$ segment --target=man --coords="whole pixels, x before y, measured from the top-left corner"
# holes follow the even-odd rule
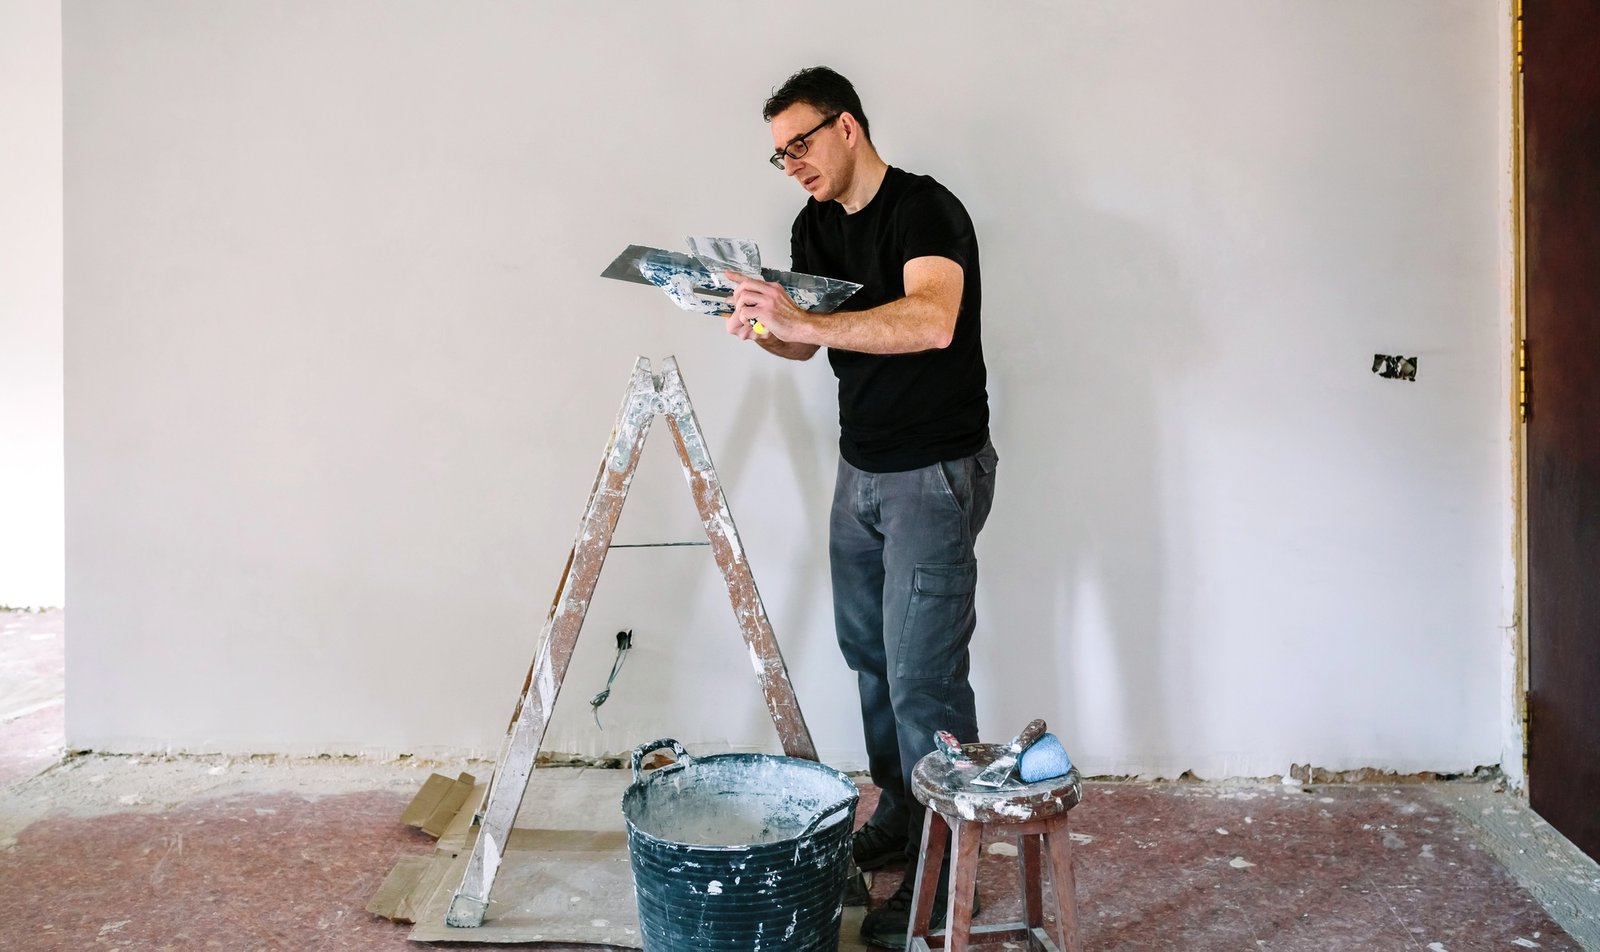
[[[971,220],[958,199],[936,181],[886,165],[871,143],[866,116],[851,82],[825,66],[793,74],[764,105],[776,148],[770,160],[811,195],[792,227],[792,269],[863,284],[838,314],[819,315],[801,311],[778,284],[737,276],[727,331],[780,357],[806,361],[824,346],[839,382],[841,455],[830,521],[830,561],[837,637],[847,664],[857,673],[870,774],[882,793],[871,819],[854,837],[854,858],[864,871],[907,862],[920,842],[924,810],[911,793],[909,776],[918,759],[935,748],[934,731],[949,730],[965,743],[978,740],[968,647],[975,625],[975,540],[990,511],[997,457],[989,439],[985,365],[981,351],[979,253]],[[867,915],[862,936],[872,944],[903,949],[914,876],[907,875],[895,896]],[[934,919],[942,924],[946,903],[942,884]]]

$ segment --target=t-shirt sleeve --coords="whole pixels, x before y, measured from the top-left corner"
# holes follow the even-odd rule
[[[810,273],[804,249],[804,214],[802,213],[795,218],[791,228],[791,263],[790,270],[797,273]]]
[[[973,242],[973,228],[970,218],[957,198],[944,188],[927,188],[906,197],[897,210],[897,231],[900,237],[902,264],[916,258],[930,256],[944,257],[953,260],[965,269],[969,264],[967,250]]]

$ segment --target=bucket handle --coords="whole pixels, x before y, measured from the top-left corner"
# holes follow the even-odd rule
[[[826,808],[816,815],[800,835],[800,839],[804,839],[810,836],[822,822],[825,819],[843,810],[854,806],[858,799],[858,795],[850,795]]]
[[[670,738],[663,738],[640,745],[633,749],[631,757],[631,764],[634,784],[640,783],[642,779],[641,769],[644,756],[656,750],[671,746],[674,753],[676,762],[661,769],[666,770],[687,766],[693,759],[679,742]]]

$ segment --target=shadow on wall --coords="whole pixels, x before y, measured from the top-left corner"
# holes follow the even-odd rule
[[[798,556],[788,578],[779,579],[774,566],[754,565],[757,583],[790,675],[806,669],[813,651],[837,652],[832,639],[822,640],[795,636],[812,630],[832,633],[831,586],[828,567],[827,510],[810,512],[804,501],[831,499],[837,453],[818,454],[820,436],[804,408],[796,366],[792,362],[753,352],[753,343],[746,358],[761,361],[735,406],[732,422],[720,445],[711,447],[713,460],[725,489],[748,484],[755,451],[771,443],[761,435],[772,428],[779,432],[786,460],[795,480],[794,511],[784,525],[792,534]],[[731,709],[747,713],[744,723],[727,725],[727,737],[748,738],[770,735],[775,746],[778,736],[763,703],[733,705]],[[725,618],[727,595],[720,573],[712,572],[705,583],[715,588],[713,600],[724,602],[719,618]],[[783,590],[798,593],[780,616],[768,593]],[[700,683],[698,674],[686,666],[681,673],[693,681],[685,696],[693,696]],[[751,698],[760,700],[759,688],[753,674],[748,683]],[[745,650],[736,630],[729,633],[739,650]],[[733,514],[736,524],[743,514],[735,505]],[[801,693],[801,710],[807,710],[806,695]],[[796,682],[796,692],[803,692],[805,686]],[[827,360],[824,353],[812,359]]]
[[[1014,175],[982,184],[994,217],[977,223],[984,250],[986,351],[1001,463],[995,514],[983,541],[985,604],[975,649],[991,695],[980,706],[1004,710],[1007,724],[984,723],[985,737],[998,741],[1033,716],[1045,716],[1089,771],[1150,772],[1181,762],[1196,732],[1178,732],[1179,724],[1196,716],[1191,650],[1185,631],[1192,599],[1169,578],[1172,567],[1190,565],[1188,513],[1171,510],[1172,488],[1189,485],[1181,434],[1162,419],[1175,399],[1164,390],[1196,362],[1202,347],[1182,289],[1182,275],[1159,236],[1139,223],[1092,206],[1081,178],[1064,166],[1058,143],[1029,135],[1031,123],[1009,120],[979,126],[970,141],[998,144],[1016,158]]]

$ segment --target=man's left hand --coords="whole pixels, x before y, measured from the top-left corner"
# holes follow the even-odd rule
[[[726,278],[737,286],[729,301],[735,308],[734,316],[748,325],[762,324],[768,332],[785,341],[796,343],[819,343],[809,338],[810,316],[796,305],[780,284],[728,271]]]

